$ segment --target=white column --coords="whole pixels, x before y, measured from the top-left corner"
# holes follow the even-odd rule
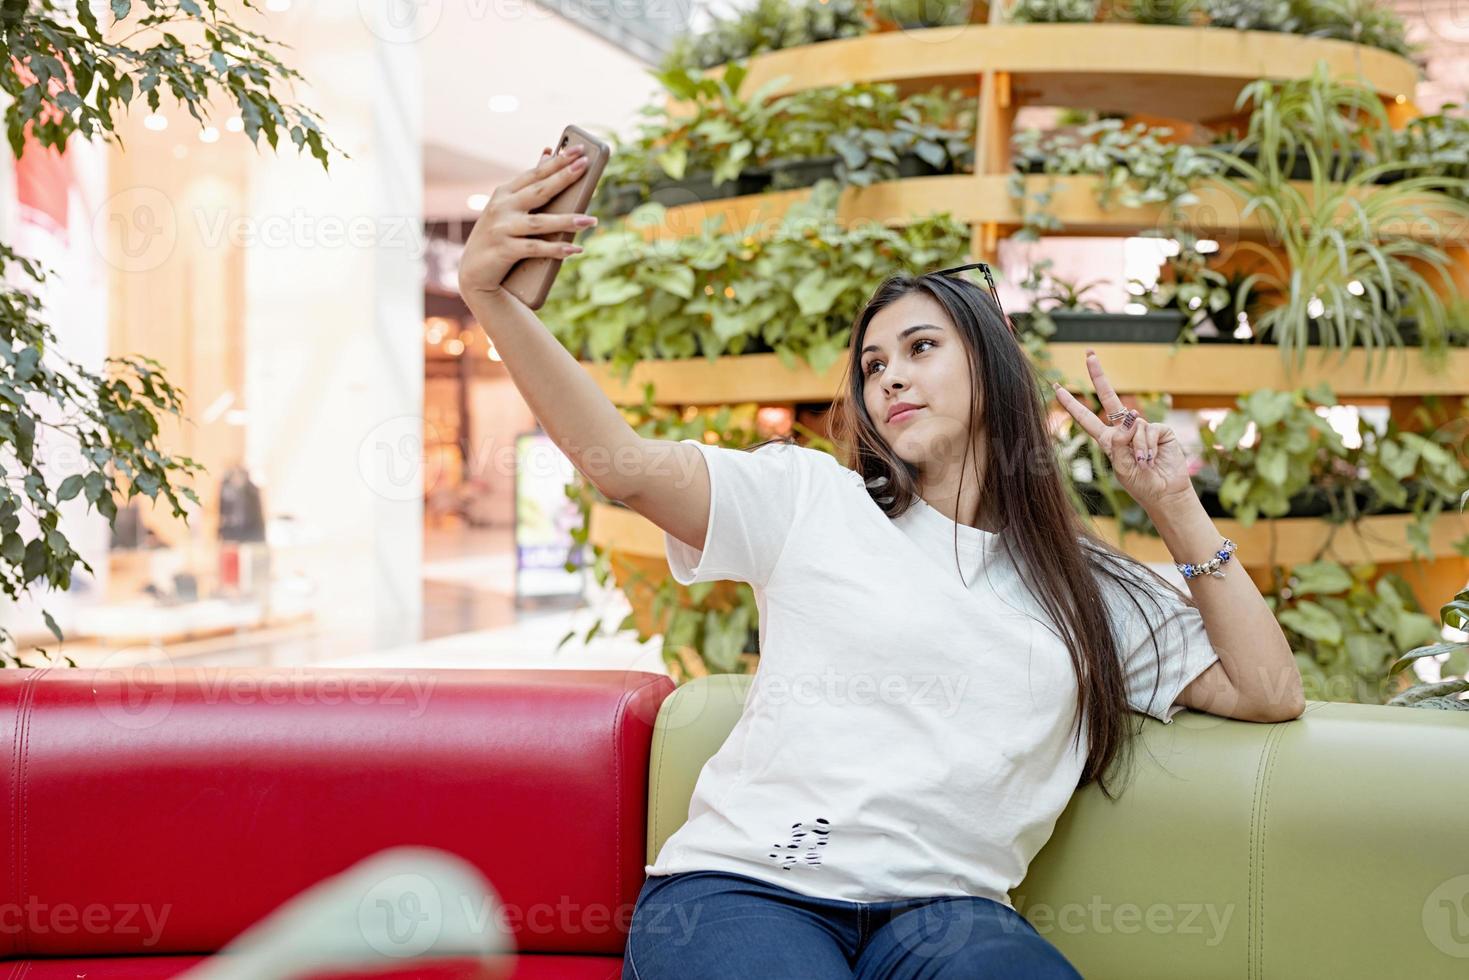
[[[293,45],[282,57],[311,84],[297,84],[298,100],[318,112],[323,130],[353,158],[332,157],[329,174],[283,133],[279,153],[264,152],[252,182],[252,221],[256,239],[247,250],[246,326],[247,458],[252,472],[262,474],[268,514],[291,516],[304,539],[302,546],[277,552],[275,575],[300,571],[317,583],[317,621],[336,638],[333,655],[415,641],[421,625],[423,320],[421,115],[422,103],[418,48],[398,40],[355,1],[327,0],[270,16],[269,36]]]

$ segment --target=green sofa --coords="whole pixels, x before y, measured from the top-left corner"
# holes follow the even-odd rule
[[[1145,717],[1129,780],[1114,785],[1115,803],[1093,785],[1077,792],[1011,898],[1017,909],[1090,980],[1249,978],[1469,978],[1469,713],[1311,701],[1301,719],[1279,724],[1248,723],[1185,709],[1169,725]],[[663,702],[656,718],[649,768],[648,864],[685,819],[697,775],[739,719],[752,676],[716,675],[685,683]]]

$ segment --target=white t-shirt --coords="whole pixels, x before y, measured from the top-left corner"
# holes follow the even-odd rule
[[[945,895],[979,895],[1006,904],[1077,788],[1088,747],[1084,731],[1076,749],[1071,734],[1077,687],[1067,650],[1004,553],[1001,534],[955,523],[920,499],[894,520],[871,499],[861,475],[822,451],[778,442],[747,452],[684,439],[701,448],[711,479],[708,534],[700,551],[665,533],[666,558],[678,583],[734,579],[752,584],[759,611],[760,659],[740,719],[697,777],[686,823],[667,839],[647,875],[697,870],[730,870],[818,897],[865,902]],[[1105,575],[1097,573],[1124,659],[1129,704],[1169,723],[1180,692],[1217,659],[1198,611],[1154,583],[1137,580],[1163,603],[1164,619],[1150,623]],[[953,536],[957,527],[960,562],[956,567]],[[1159,629],[1157,654],[1147,635]]]

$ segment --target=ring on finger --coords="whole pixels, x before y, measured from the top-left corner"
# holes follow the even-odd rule
[[[1124,410],[1115,412],[1109,413],[1107,417],[1109,424],[1115,424],[1128,415],[1128,411]]]

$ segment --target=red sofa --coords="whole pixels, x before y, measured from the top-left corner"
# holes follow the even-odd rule
[[[451,852],[481,871],[494,888],[514,937],[514,953],[493,972],[469,962],[403,968],[374,976],[510,976],[516,980],[618,978],[631,910],[644,879],[650,742],[659,707],[675,686],[667,676],[638,671],[195,668],[116,671],[53,668],[0,671],[1,724],[9,745],[2,815],[7,855],[0,906],[0,954],[13,978],[160,978],[185,972],[295,894],[376,852],[398,845],[425,845]]]

